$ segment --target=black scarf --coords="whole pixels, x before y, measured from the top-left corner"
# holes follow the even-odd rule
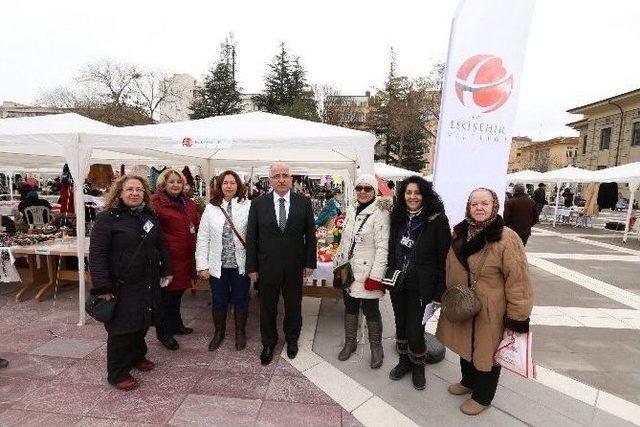
[[[501,240],[502,233],[504,226],[504,219],[498,214],[495,219],[467,241],[470,225],[467,220],[463,220],[454,227],[454,237],[452,241],[451,246],[456,256],[466,269],[469,270],[468,258],[472,255],[482,250],[487,243],[496,242]]]

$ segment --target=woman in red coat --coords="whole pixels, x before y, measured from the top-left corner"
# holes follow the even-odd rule
[[[157,338],[167,349],[174,350],[179,349],[179,345],[173,334],[187,335],[193,332],[192,328],[185,327],[181,317],[180,310],[181,299],[185,290],[191,288],[193,281],[196,277],[195,260],[195,249],[197,232],[199,221],[195,203],[184,194],[186,180],[182,173],[175,169],[166,169],[157,179],[157,192],[152,196],[151,201],[159,219],[162,230],[168,245],[173,267],[173,279],[167,284],[161,282],[162,289],[163,319],[160,326],[156,326]]]

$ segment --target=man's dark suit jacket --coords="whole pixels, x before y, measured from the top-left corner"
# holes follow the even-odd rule
[[[308,198],[291,192],[289,213],[284,233],[279,229],[276,217],[273,191],[252,200],[248,221],[246,240],[246,273],[259,272],[259,280],[261,284],[302,283],[303,268],[317,268],[315,226],[311,202]]]

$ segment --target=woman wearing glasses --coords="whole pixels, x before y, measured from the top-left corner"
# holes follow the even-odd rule
[[[371,355],[370,365],[373,370],[378,368],[383,364],[382,331],[382,323],[378,300],[384,295],[384,288],[381,283],[386,269],[389,234],[389,212],[391,208],[390,200],[376,197],[378,186],[376,178],[372,175],[359,175],[355,182],[357,204],[348,208],[343,229],[343,237],[334,261],[334,268],[350,262],[355,281],[344,292],[345,316],[344,314],[345,343],[337,358],[342,361],[346,361],[357,348],[357,338],[358,317],[361,306],[366,319],[369,336]]]

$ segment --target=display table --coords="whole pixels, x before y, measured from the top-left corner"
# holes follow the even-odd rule
[[[333,287],[333,262],[318,262],[317,267],[312,275],[304,280],[303,285],[303,295],[311,297],[342,299],[342,290]]]
[[[22,287],[16,295],[16,301],[20,302],[29,291],[39,287],[35,297],[36,301],[42,301],[48,292],[53,289],[62,281],[79,282],[79,274],[77,269],[65,269],[61,258],[68,257],[77,257],[77,237],[68,237],[67,238],[51,240],[33,245],[23,246],[12,246],[10,250],[14,257],[26,256],[29,264],[28,274],[31,280],[22,279]],[[89,255],[89,238],[86,238],[85,249],[85,256]],[[89,272],[85,272],[85,283],[91,283]]]

